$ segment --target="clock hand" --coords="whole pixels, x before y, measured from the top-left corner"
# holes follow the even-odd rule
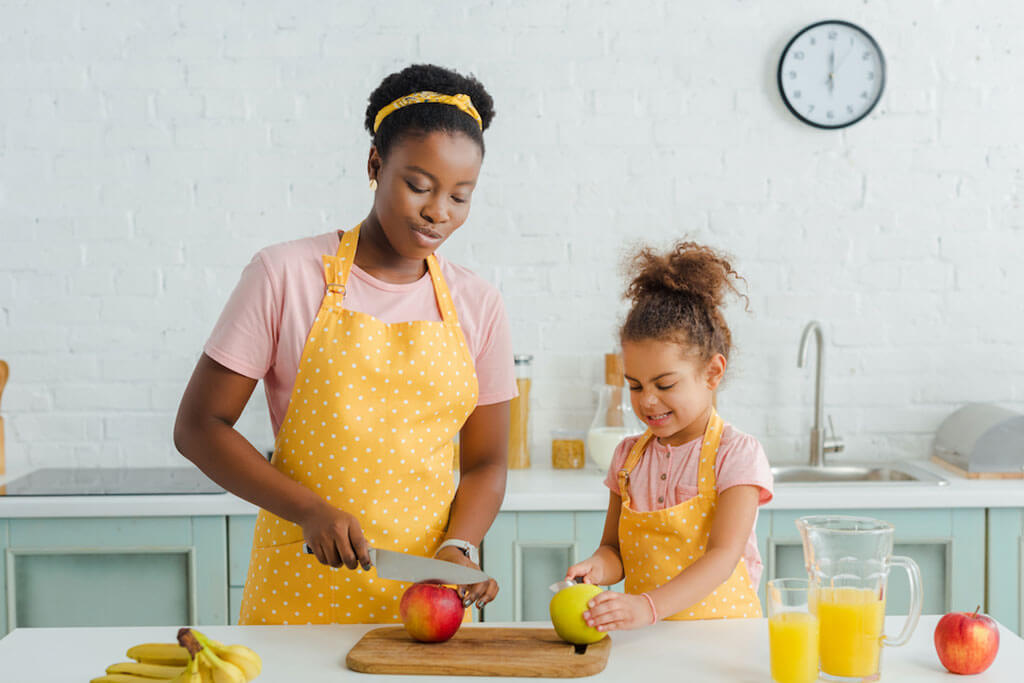
[[[834,48],[830,51],[829,62],[829,74],[827,82],[829,87],[830,95],[834,89],[835,61],[835,52]]]
[[[838,65],[835,70],[836,72],[840,68],[854,48],[852,41],[851,40],[851,45],[841,59]]]

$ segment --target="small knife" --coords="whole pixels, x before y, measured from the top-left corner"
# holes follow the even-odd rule
[[[370,547],[369,552],[371,564],[377,568],[377,574],[382,578],[406,582],[433,582],[457,585],[468,585],[486,581],[491,578],[484,572],[450,562],[383,549]],[[302,545],[306,554],[314,554],[308,544]]]

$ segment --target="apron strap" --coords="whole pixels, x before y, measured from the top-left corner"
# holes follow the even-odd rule
[[[327,296],[339,296],[339,302],[345,295],[347,282],[354,262],[361,223],[354,228],[343,233],[336,254],[322,256]],[[430,254],[426,260],[442,321],[450,325],[457,325],[458,321],[454,304],[450,292],[441,272],[440,266],[434,254]]]
[[[355,256],[361,223],[354,228],[342,234],[336,254],[332,256],[327,254],[322,256],[327,296],[336,295],[343,299],[347,282]]]
[[[640,460],[645,450],[647,445],[654,436],[653,432],[648,429],[635,443],[618,473],[618,482],[620,491],[620,495],[624,504],[628,507],[630,504],[630,498],[628,481],[630,472],[634,469],[636,465]]]
[[[702,440],[698,475],[698,490],[700,494],[710,497],[716,496],[716,485],[715,466],[719,447],[724,427],[724,422],[713,406],[708,424]]]
[[[429,273],[432,280],[440,314],[443,322],[449,325],[458,325],[458,320],[453,300],[450,291],[442,274],[440,265],[435,255],[431,253],[426,259]]]

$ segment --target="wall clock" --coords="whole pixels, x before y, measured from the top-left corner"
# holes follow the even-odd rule
[[[788,109],[803,122],[818,128],[833,129],[852,125],[869,114],[881,98],[885,83],[885,61],[881,48],[869,33],[857,25],[842,20],[827,20],[809,25],[797,33],[785,47],[779,61],[777,80],[780,93]]]

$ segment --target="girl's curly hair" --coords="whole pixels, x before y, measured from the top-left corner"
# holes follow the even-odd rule
[[[621,341],[640,341],[649,339],[677,342],[701,362],[707,362],[718,352],[728,359],[732,343],[731,334],[721,310],[726,294],[732,293],[744,299],[749,310],[749,299],[737,287],[736,282],[744,279],[738,275],[726,258],[709,247],[690,241],[679,241],[665,254],[644,246],[628,256],[624,262],[627,272],[636,274],[626,289],[625,297],[633,302],[620,331]]]

